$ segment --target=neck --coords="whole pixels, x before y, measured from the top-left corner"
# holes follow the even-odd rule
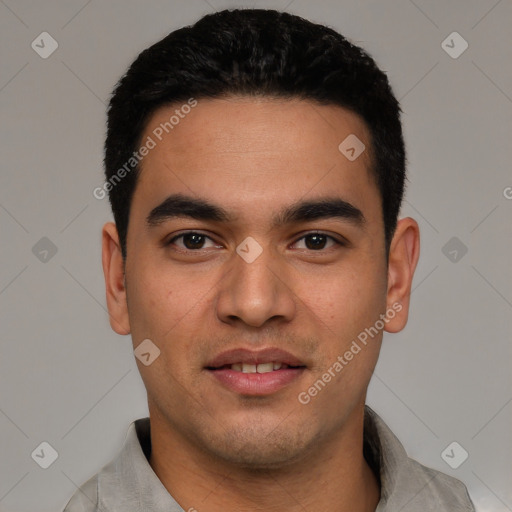
[[[378,480],[363,456],[363,432],[364,404],[358,411],[354,411],[344,428],[335,438],[316,445],[313,453],[306,454],[303,459],[285,467],[269,469],[256,469],[241,468],[222,460],[214,459],[167,427],[158,414],[150,410],[152,451],[149,462],[154,471],[168,491],[184,510],[192,512],[196,511],[223,512],[227,510],[238,510],[246,512],[263,509],[269,512],[292,512],[308,510],[335,510],[339,512],[375,512],[380,496],[380,490]]]

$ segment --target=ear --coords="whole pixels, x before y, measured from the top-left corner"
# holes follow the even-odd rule
[[[110,325],[115,332],[121,335],[125,335],[130,333],[130,329],[126,296],[124,265],[117,229],[114,223],[110,222],[104,225],[102,232],[102,262],[105,281],[107,306],[109,311]]]
[[[392,310],[396,314],[386,322],[385,330],[388,332],[399,332],[407,325],[410,299],[411,287],[415,269],[418,261],[420,249],[420,242],[419,227],[417,223],[414,219],[408,217],[398,221],[396,230],[390,245],[388,267],[387,310]]]

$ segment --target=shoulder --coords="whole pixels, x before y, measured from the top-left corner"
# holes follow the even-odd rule
[[[474,512],[475,509],[465,485],[457,479],[439,471],[428,467],[409,457],[403,446],[386,424],[372,409],[366,406],[365,411],[365,434],[366,456],[372,458],[374,470],[380,475],[381,487],[381,500],[375,512],[386,512],[398,510],[402,512],[416,512],[428,510],[436,510],[436,512]]]
[[[136,486],[141,477],[151,472],[145,456],[144,449],[148,450],[149,436],[149,418],[142,418],[130,423],[122,448],[114,459],[102,467],[100,471],[90,478],[77,489],[62,512],[94,512],[110,510],[125,510],[117,507],[121,504],[126,505],[127,510],[131,508]],[[138,429],[140,433],[141,439],[139,439]]]
[[[429,509],[438,511],[463,512],[474,512],[475,509],[466,487],[460,480],[434,469],[425,466],[413,459],[409,458],[406,465],[406,476],[403,483],[406,486],[413,485],[416,493],[410,496],[408,505],[404,508],[403,512],[409,510],[413,511],[424,509]]]

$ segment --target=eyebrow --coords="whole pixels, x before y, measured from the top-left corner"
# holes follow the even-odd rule
[[[357,226],[362,226],[366,221],[362,211],[350,203],[338,197],[326,197],[315,200],[300,201],[286,207],[272,218],[272,228],[302,222],[306,222],[321,219],[335,218],[347,221]],[[168,197],[148,214],[146,222],[149,227],[153,227],[173,218],[190,218],[198,220],[225,223],[233,222],[237,219],[223,208],[206,200],[180,194],[173,194]]]

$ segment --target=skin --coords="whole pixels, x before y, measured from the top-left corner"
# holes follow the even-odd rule
[[[153,448],[150,463],[162,483],[185,510],[293,511],[320,510],[357,511],[375,511],[380,495],[379,483],[363,457],[363,422],[366,391],[380,351],[382,330],[305,406],[296,399],[326,372],[364,329],[372,326],[387,309],[399,303],[403,309],[384,325],[387,332],[398,332],[406,325],[412,279],[419,255],[419,225],[411,218],[400,219],[386,261],[381,199],[372,174],[369,131],[359,116],[337,106],[321,106],[305,100],[233,97],[202,101],[145,157],[131,206],[127,240],[127,257],[124,263],[114,223],[107,223],[103,229],[103,263],[111,325],[118,334],[131,334],[134,348],[149,337],[162,353],[149,367],[136,361],[147,390]],[[254,348],[279,347],[301,359],[307,367],[300,377],[270,396],[248,397],[224,388],[203,368],[209,360],[224,350],[240,347]],[[332,218],[271,228],[272,215],[296,201],[335,195],[361,209],[366,220],[361,226],[344,219]],[[236,215],[236,220],[227,224],[183,218],[171,219],[149,228],[145,217],[169,195],[177,192],[209,200]],[[363,154],[352,163],[338,151],[338,144],[353,133],[367,146]],[[236,247],[249,235],[262,246],[263,253],[250,265],[236,253]],[[187,249],[182,238],[170,246],[163,243],[185,230],[195,230],[207,236],[202,249]],[[303,237],[314,229],[348,243],[340,247],[328,239],[320,249],[311,248]],[[151,118],[142,140],[172,115],[177,106],[160,108]]]

